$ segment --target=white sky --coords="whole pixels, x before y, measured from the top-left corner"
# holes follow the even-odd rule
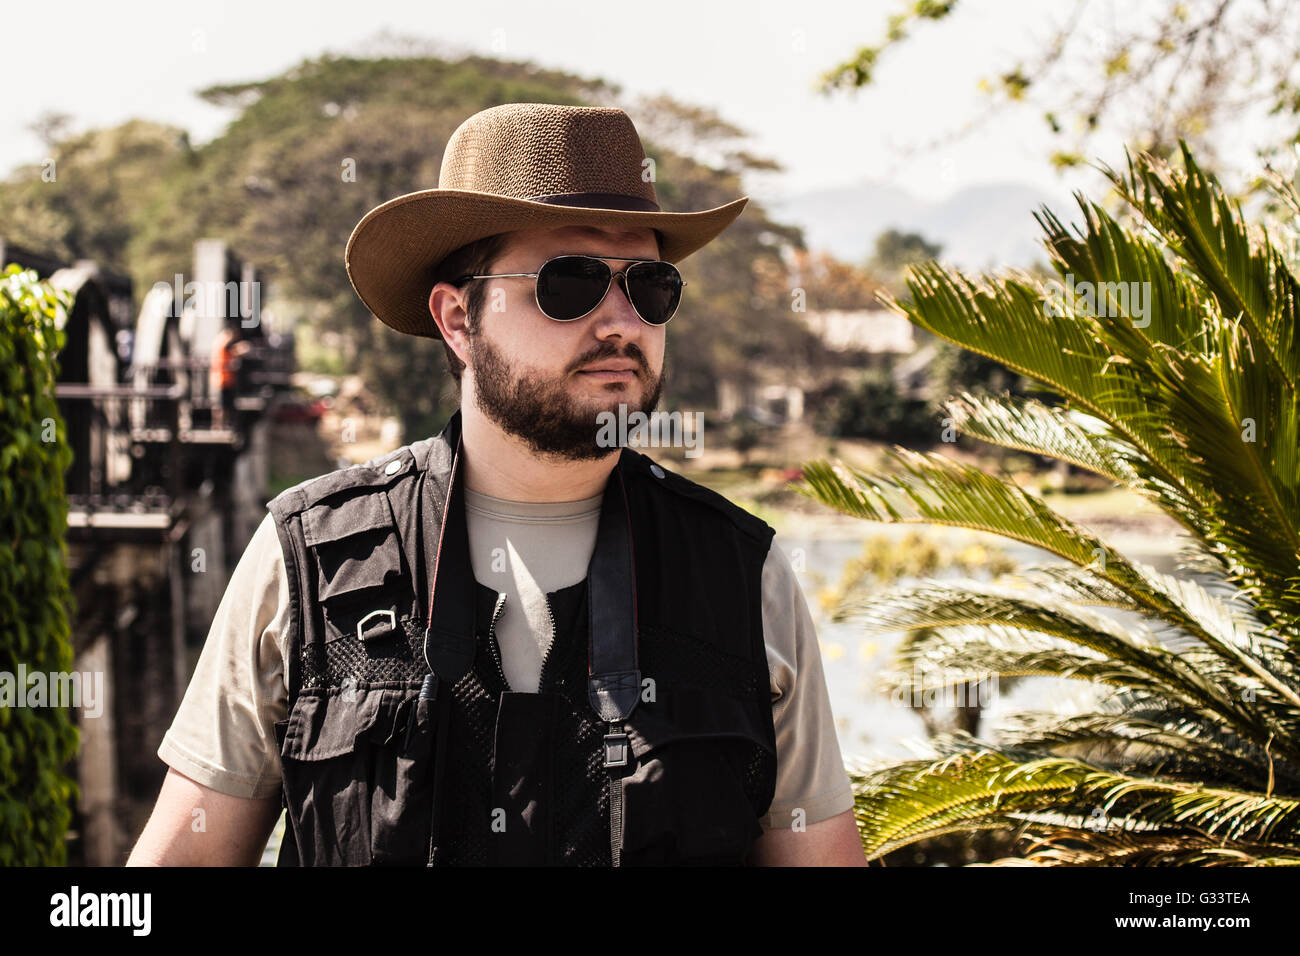
[[[750,152],[777,159],[788,171],[774,180],[746,184],[756,198],[866,181],[890,183],[933,200],[978,183],[1015,181],[1035,186],[1069,207],[1068,192],[1090,179],[1060,179],[1046,163],[1050,140],[1036,111],[1003,112],[980,133],[951,144],[907,155],[898,146],[929,141],[962,125],[985,103],[975,84],[1017,53],[1031,53],[1069,4],[1050,5],[1038,0],[966,0],[951,19],[929,30],[924,26],[880,68],[877,84],[865,92],[824,97],[811,91],[815,77],[882,35],[887,15],[904,7],[903,0],[756,0],[729,3],[674,0],[628,5],[508,0],[421,3],[408,0],[324,0],[312,4],[240,0],[184,5],[156,0],[110,3],[81,1],[58,6],[59,34],[5,45],[6,76],[26,79],[10,94],[0,125],[0,171],[41,157],[40,143],[24,127],[47,109],[72,114],[78,130],[139,116],[183,125],[199,143],[218,134],[231,115],[196,99],[192,91],[216,83],[267,78],[326,50],[345,52],[382,32],[428,38],[457,49],[521,59],[619,83],[627,94],[667,92],[685,101],[706,105],[753,134]]]

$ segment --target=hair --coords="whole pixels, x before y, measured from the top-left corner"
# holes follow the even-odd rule
[[[437,267],[431,288],[439,282],[452,282],[460,276],[470,274],[483,274],[491,271],[494,263],[505,252],[509,233],[501,233],[479,239],[457,249],[447,256]],[[474,281],[469,283],[465,304],[467,330],[472,333],[476,331],[486,297],[486,285],[481,281]],[[465,365],[444,338],[443,343],[450,372],[459,386]]]
[[[510,233],[500,233],[479,239],[458,248],[443,259],[436,268],[430,288],[440,282],[450,282],[463,275],[489,273],[508,246]],[[487,292],[485,283],[480,280],[471,282],[465,299],[466,327],[470,334],[477,332]],[[465,366],[444,338],[443,343],[450,372],[459,386]],[[654,233],[658,250],[662,250],[664,236],[655,228]]]

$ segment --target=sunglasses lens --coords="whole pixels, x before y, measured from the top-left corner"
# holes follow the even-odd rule
[[[663,325],[672,317],[680,302],[683,283],[679,272],[671,263],[660,261],[634,263],[627,271],[626,278],[629,297],[636,310],[646,322],[655,325]]]
[[[537,278],[537,298],[540,308],[550,318],[561,321],[573,320],[590,312],[602,298],[610,282],[610,269],[602,260],[584,256],[562,256],[548,261],[542,267]]]

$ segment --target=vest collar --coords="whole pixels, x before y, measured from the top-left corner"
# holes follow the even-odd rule
[[[601,720],[613,722],[627,717],[635,707],[640,695],[637,643],[635,568],[626,480],[634,454],[625,446],[605,485],[595,545],[588,567],[588,700]],[[440,515],[435,536],[430,513],[423,522],[426,552],[433,545],[433,556],[426,559],[431,581],[424,645],[425,663],[439,682],[450,686],[472,668],[475,651],[475,597],[477,584],[473,576],[464,506],[461,413],[458,409],[432,443],[425,475],[430,484],[429,509]]]

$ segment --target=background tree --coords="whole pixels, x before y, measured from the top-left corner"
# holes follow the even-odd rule
[[[191,156],[186,135],[178,128],[136,119],[115,127],[76,134],[67,131],[67,117],[46,115],[36,125],[44,131],[48,154],[39,161],[16,168],[0,186],[0,220],[5,238],[21,246],[68,261],[92,257],[106,269],[135,274],[136,282],[170,281],[171,274],[145,274],[128,248],[131,242],[147,225],[149,199],[158,191],[160,175],[187,162]],[[186,259],[177,271],[186,272],[190,266]]]
[[[856,310],[879,307],[878,296],[885,288],[870,270],[839,259],[825,250],[811,251],[797,249],[792,253],[789,271],[781,269],[771,277],[771,288],[764,288],[764,294],[775,298],[784,295],[793,308],[795,289],[802,293],[799,304],[808,311],[837,310]]]
[[[1072,5],[1038,4],[1042,19],[1029,27],[1040,32],[1031,54],[1006,58],[979,84],[989,97],[990,109],[977,123],[1010,104],[1039,111],[1056,144],[1050,158],[1059,167],[1077,166],[1098,152],[1098,135],[1106,132],[1137,149],[1176,160],[1178,140],[1185,139],[1205,164],[1222,167],[1224,132],[1246,117],[1266,132],[1252,143],[1260,157],[1275,156],[1279,146],[1300,136],[1300,4],[1291,0],[1164,0],[1156,4],[1102,6],[1094,0],[1074,0]],[[876,81],[882,64],[922,28],[946,21],[970,3],[957,0],[910,0],[886,21],[884,38],[827,71],[818,84],[823,92],[860,89]]]
[[[907,268],[939,257],[942,251],[942,244],[928,241],[920,234],[892,228],[877,235],[873,254],[866,263],[866,268],[880,282],[894,292],[901,291]]]
[[[9,237],[22,244],[71,258],[88,256],[130,272],[141,289],[189,270],[194,239],[217,235],[260,268],[268,284],[263,304],[338,342],[342,367],[358,374],[402,420],[409,441],[435,430],[453,410],[455,392],[440,343],[394,333],[371,316],[352,291],[343,266],[343,251],[353,226],[372,207],[401,193],[436,186],[446,141],[465,118],[479,110],[511,101],[609,105],[618,102],[619,89],[599,80],[474,55],[457,60],[420,56],[320,57],[267,80],[211,87],[199,95],[236,113],[222,136],[193,148],[178,130],[138,123],[57,140],[53,151],[60,173],[56,190],[40,181],[38,164],[19,170],[0,186],[0,217],[21,227]],[[815,339],[790,310],[789,282],[781,295],[761,295],[754,276],[784,272],[782,247],[801,244],[800,232],[770,220],[753,201],[721,237],[682,264],[690,288],[669,337],[665,404],[714,408],[719,378],[748,383],[758,362],[798,363],[816,352]],[[706,109],[655,96],[627,105],[655,168],[659,202],[667,210],[709,208],[743,195],[740,178],[749,171],[771,171],[776,165],[744,150],[744,133]],[[696,157],[721,155],[714,166]]]

